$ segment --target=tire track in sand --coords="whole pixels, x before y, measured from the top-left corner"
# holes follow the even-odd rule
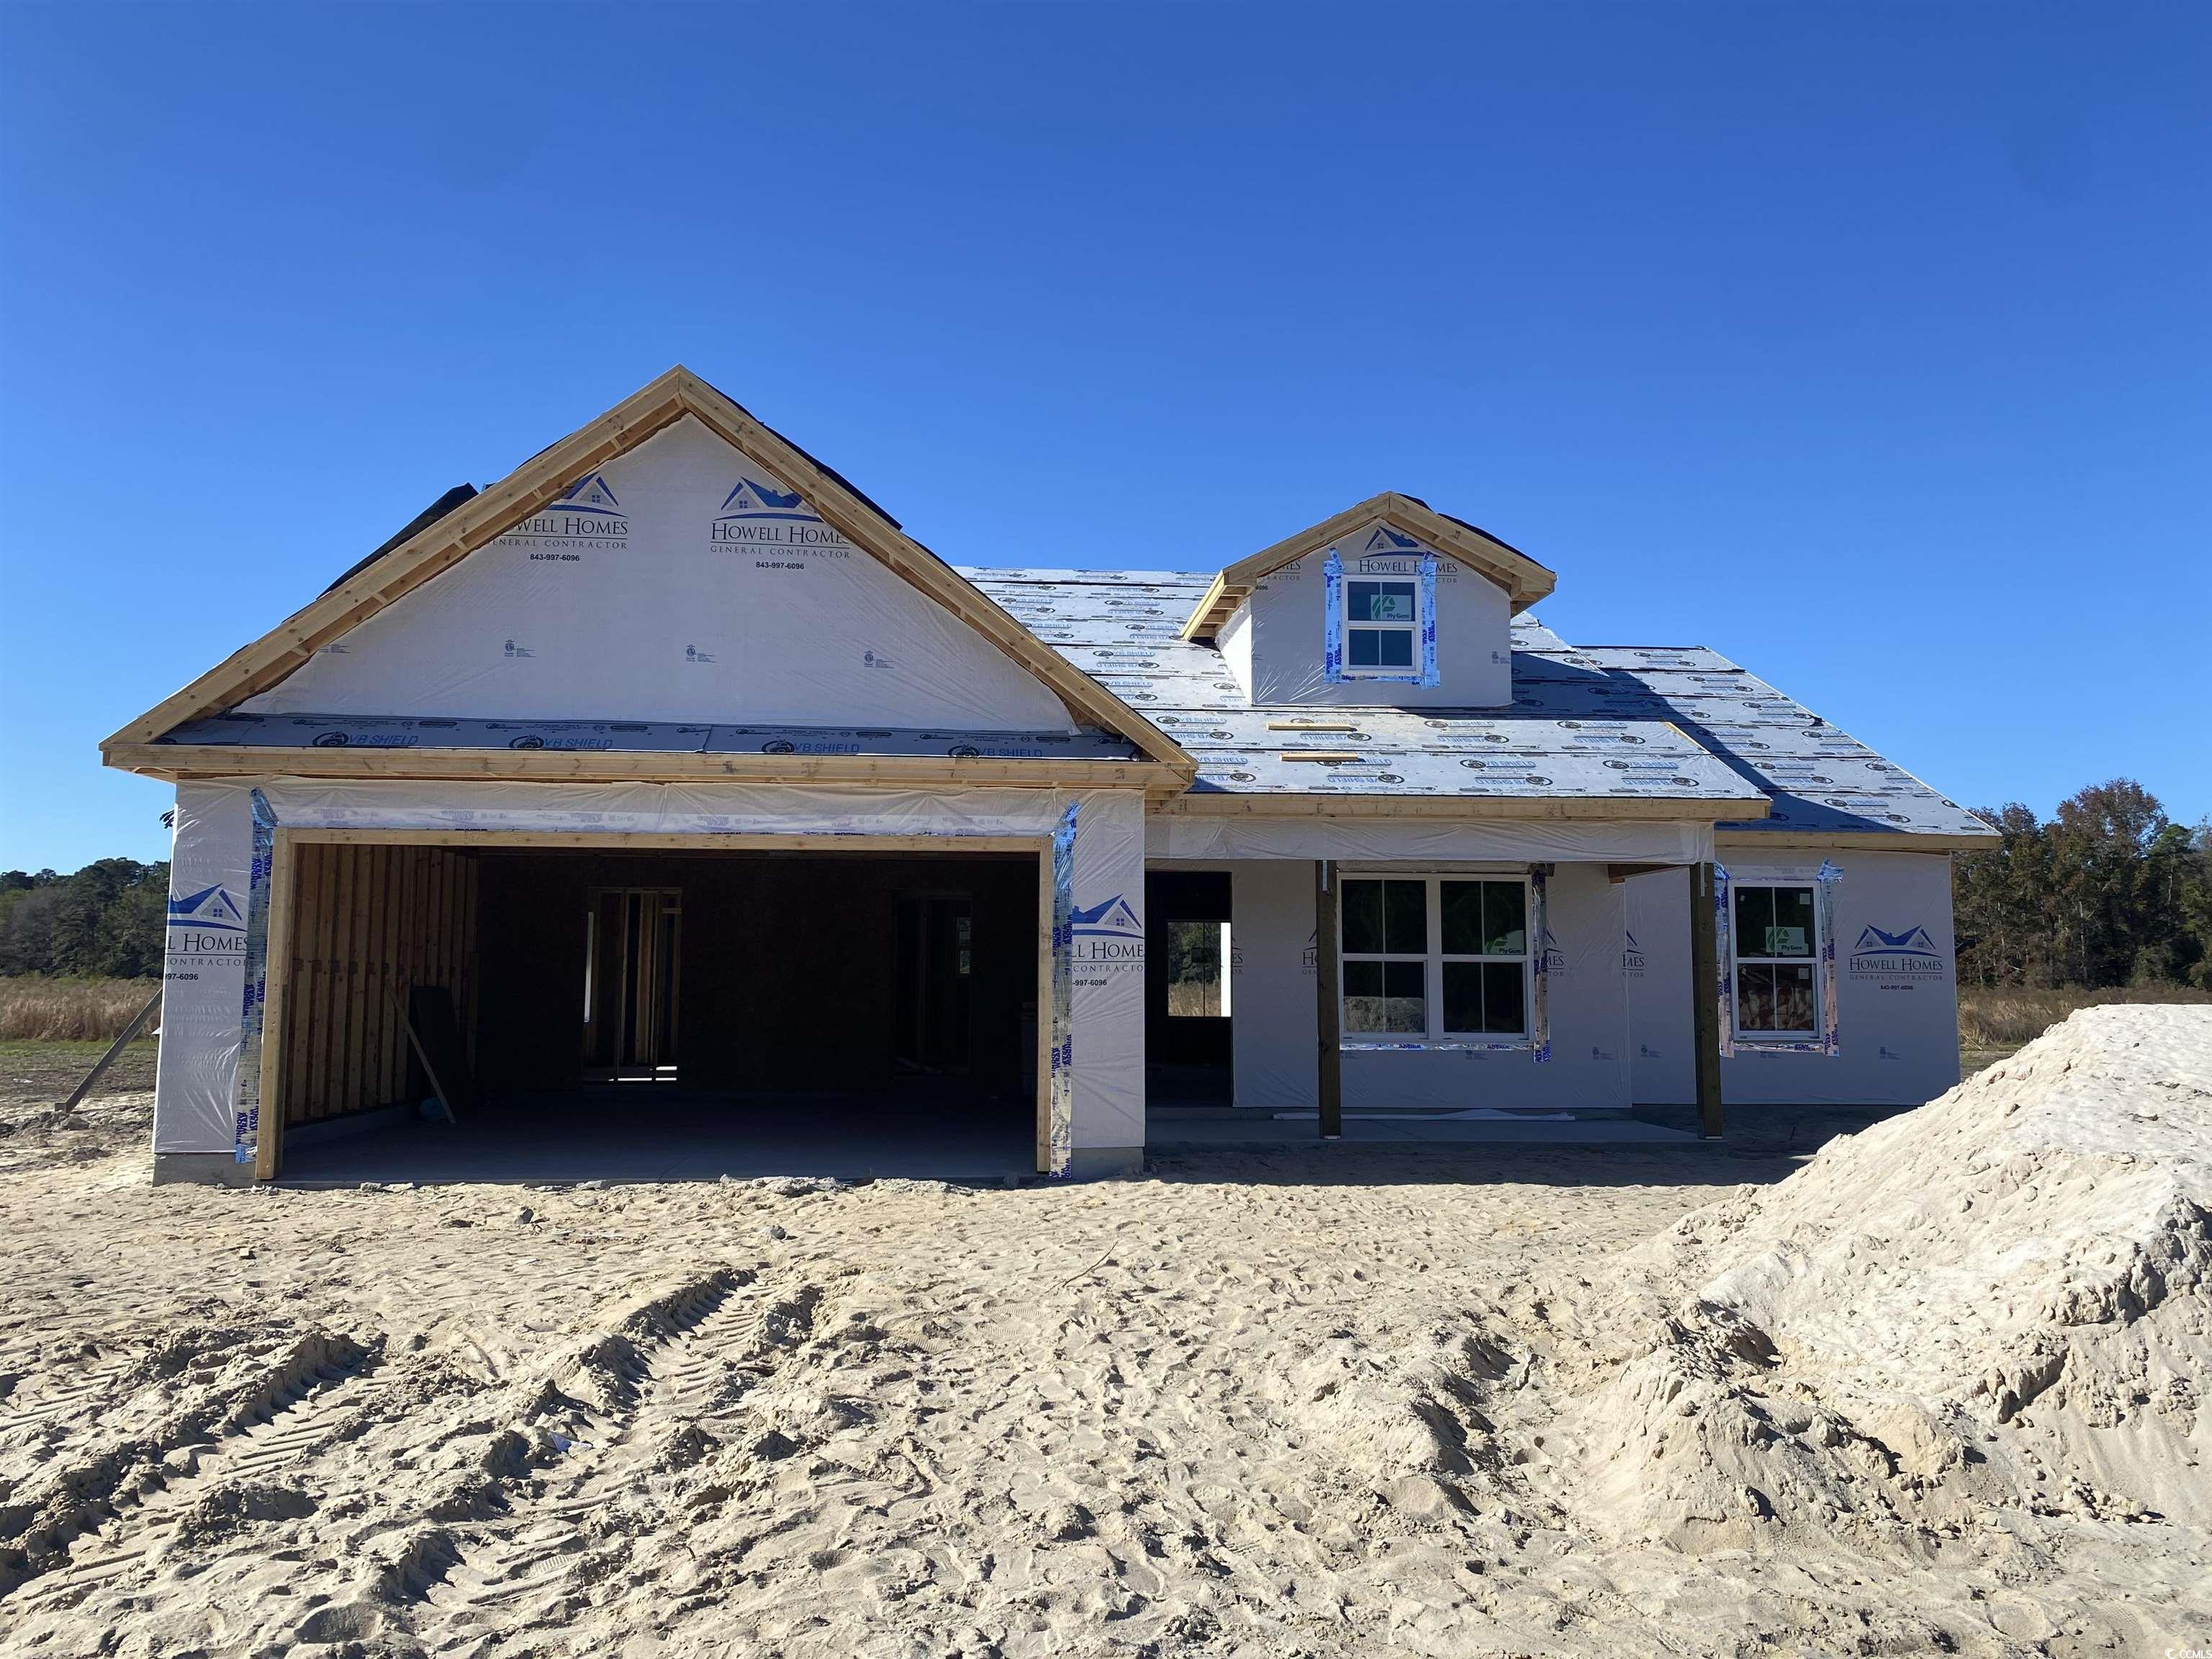
[[[240,1413],[209,1445],[175,1449],[192,1455],[189,1468],[173,1476],[155,1468],[133,1487],[118,1490],[107,1499],[108,1517],[77,1534],[64,1554],[50,1558],[0,1599],[23,1612],[56,1607],[153,1564],[176,1539],[199,1502],[220,1489],[262,1480],[285,1469],[335,1435],[381,1383],[379,1353],[356,1346],[349,1357],[271,1375],[263,1396]]]
[[[32,1383],[30,1398],[20,1401],[12,1394],[7,1397],[5,1416],[0,1416],[0,1448],[76,1408],[123,1378],[137,1362],[134,1354],[114,1352],[78,1369]]]
[[[811,1335],[821,1289],[795,1274],[751,1297],[738,1294],[754,1280],[729,1273],[672,1307],[664,1340],[637,1349],[627,1409],[601,1422],[595,1443],[572,1448],[575,1466],[567,1479],[514,1514],[453,1532],[461,1553],[420,1595],[445,1627],[434,1632],[433,1652],[487,1651],[504,1638],[561,1620],[562,1606],[580,1586],[605,1575],[628,1550],[628,1540],[591,1524],[654,1474],[672,1441],[720,1417]]]

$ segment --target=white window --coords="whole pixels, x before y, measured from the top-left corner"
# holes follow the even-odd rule
[[[1346,1037],[1395,1036],[1409,1041],[1509,1040],[1528,1036],[1531,964],[1528,883],[1522,878],[1349,878],[1340,880],[1342,1030]]]
[[[1345,673],[1354,676],[1410,675],[1417,672],[1419,659],[1420,609],[1418,583],[1413,580],[1359,578],[1346,580],[1342,650]]]
[[[1768,884],[1731,883],[1733,911],[1731,935],[1735,992],[1735,1036],[1744,1039],[1781,1038],[1808,1040],[1819,1038],[1818,964],[1820,944],[1814,885]]]

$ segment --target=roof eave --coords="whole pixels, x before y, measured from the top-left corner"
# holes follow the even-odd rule
[[[1668,797],[1521,796],[1445,796],[1269,793],[1188,792],[1160,805],[1160,811],[1188,816],[1337,816],[1351,817],[1397,817],[1544,820],[1717,823],[1749,821],[1766,816],[1768,799]]]
[[[836,783],[909,787],[922,785],[988,787],[1131,788],[1158,797],[1181,793],[1188,781],[1179,770],[1157,761],[892,755],[771,756],[754,754],[556,750],[446,750],[416,748],[267,748],[240,744],[132,744],[111,741],[101,745],[103,763],[118,769],[175,782],[295,777],[389,781],[478,781],[647,782],[730,782],[764,785]]]

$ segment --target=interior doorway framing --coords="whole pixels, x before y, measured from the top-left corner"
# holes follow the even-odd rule
[[[1036,1170],[1051,1174],[1054,898],[1053,838],[1048,831],[1030,836],[756,834],[277,828],[272,833],[265,985],[258,1072],[259,1127],[255,1146],[254,1180],[273,1181],[281,1170],[285,1108],[283,1100],[296,848],[310,844],[483,849],[570,848],[634,851],[681,850],[814,853],[1021,853],[1037,859],[1037,890],[1035,1146]]]
[[[683,896],[681,886],[601,886],[586,888],[582,1065],[587,1083],[675,1076],[680,1016]]]

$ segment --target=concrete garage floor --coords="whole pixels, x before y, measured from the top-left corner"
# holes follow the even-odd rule
[[[999,1102],[952,1106],[892,1097],[730,1094],[646,1084],[490,1103],[466,1114],[458,1125],[401,1116],[364,1131],[325,1139],[289,1132],[278,1184],[299,1188],[351,1187],[365,1182],[559,1184],[590,1180],[617,1183],[796,1176],[846,1178],[903,1177],[974,1182],[1036,1177],[1033,1125],[1028,1117]]]

